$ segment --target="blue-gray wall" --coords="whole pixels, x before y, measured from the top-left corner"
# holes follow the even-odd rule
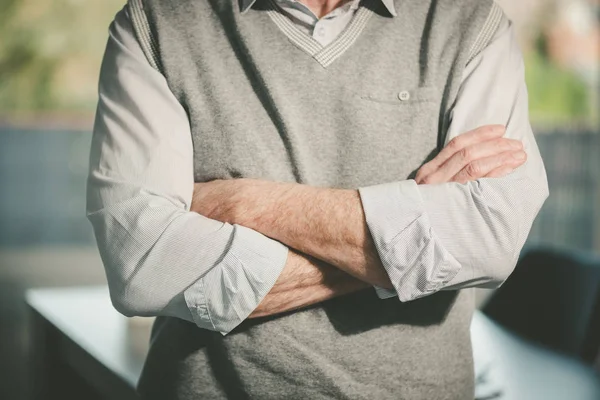
[[[8,247],[47,244],[85,245],[94,243],[91,226],[85,217],[85,185],[91,137],[90,132],[72,131],[55,131],[23,130],[0,128],[0,247]]]
[[[0,127],[0,247],[10,247],[42,244],[93,245],[94,241],[91,227],[85,216],[85,185],[91,133],[83,131],[60,131],[20,130]],[[600,235],[600,134],[592,132],[554,132],[536,135],[547,169],[551,194],[540,214],[530,234],[530,242],[547,244],[578,249],[599,251]]]

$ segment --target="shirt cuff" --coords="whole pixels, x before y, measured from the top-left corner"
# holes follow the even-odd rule
[[[248,317],[256,308],[273,287],[287,261],[288,247],[279,242],[269,238],[256,231],[234,223],[233,236],[230,247],[221,260],[205,275],[197,281],[184,292],[186,303],[192,314],[194,321],[199,327],[219,332],[223,335],[227,334]]]
[[[418,186],[413,179],[358,188],[367,224],[382,263],[400,300],[405,302],[429,295],[439,290],[457,274],[460,269],[460,264],[440,243],[432,229]]]

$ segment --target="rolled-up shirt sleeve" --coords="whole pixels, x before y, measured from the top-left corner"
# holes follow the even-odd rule
[[[380,299],[396,296],[402,301],[408,301],[432,294],[440,290],[454,290],[469,287],[496,288],[504,282],[513,270],[533,222],[549,193],[545,169],[529,122],[527,89],[525,84],[523,58],[517,43],[511,22],[504,18],[494,38],[485,49],[467,65],[451,117],[445,145],[454,137],[484,125],[499,124],[506,126],[506,137],[521,140],[528,157],[525,163],[506,176],[499,178],[483,178],[463,184],[453,183],[417,185],[414,180],[399,181],[359,188],[367,224],[383,265],[395,290],[375,288]]]
[[[116,16],[109,30],[109,38],[102,65],[99,87],[99,98],[91,148],[87,195],[87,215],[93,227],[99,250],[106,272],[112,301],[116,309],[128,316],[173,316],[193,322],[202,328],[227,333],[249,316],[271,289],[286,263],[289,248],[282,244],[246,227],[220,222],[190,211],[193,189],[193,150],[189,123],[186,113],[169,89],[165,78],[150,66],[135,37],[126,5]]]

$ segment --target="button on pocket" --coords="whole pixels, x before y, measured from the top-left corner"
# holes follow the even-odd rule
[[[436,102],[440,100],[441,96],[441,91],[432,86],[427,86],[423,87],[418,87],[407,90],[407,89],[400,90],[396,89],[383,89],[368,90],[362,93],[357,93],[361,99],[367,100],[379,103],[395,104],[400,105],[408,105],[429,102]]]

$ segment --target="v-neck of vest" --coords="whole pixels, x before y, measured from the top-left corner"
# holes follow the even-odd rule
[[[351,47],[365,27],[373,12],[370,6],[373,0],[363,0],[349,23],[335,39],[327,45],[324,46],[311,36],[307,34],[297,27],[290,19],[283,15],[278,10],[274,0],[269,0],[266,12],[279,29],[284,33],[293,44],[310,55],[325,68],[332,64],[335,60]]]

